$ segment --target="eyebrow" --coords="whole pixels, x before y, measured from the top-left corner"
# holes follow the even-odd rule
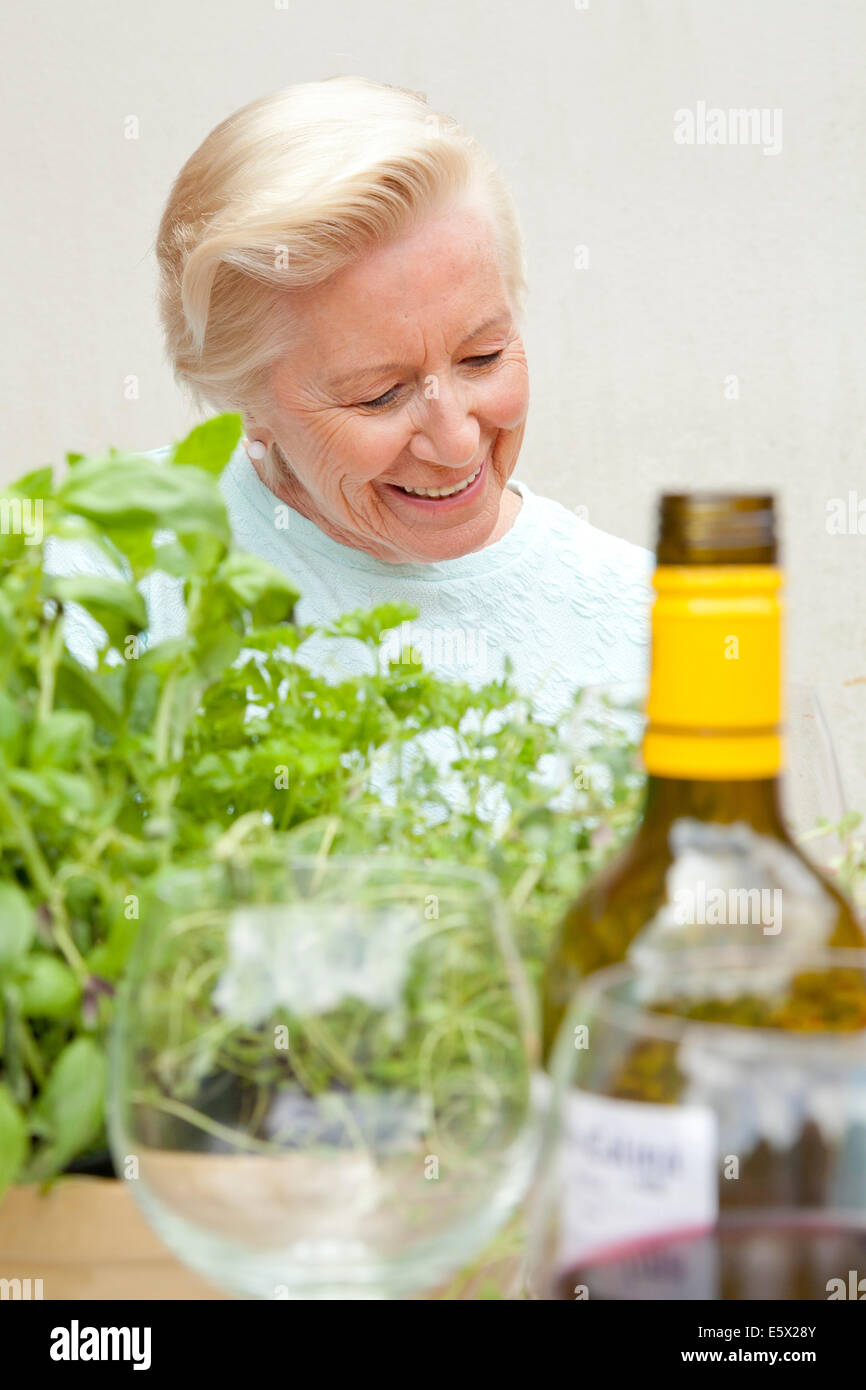
[[[338,389],[362,378],[382,376],[390,372],[404,370],[406,362],[389,362],[383,364],[358,367],[331,380],[329,384],[332,389]],[[487,320],[470,333],[463,339],[458,349],[467,343],[479,337],[489,329],[505,321],[509,316],[507,310],[503,310]]]

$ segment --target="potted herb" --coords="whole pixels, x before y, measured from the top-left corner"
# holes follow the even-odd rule
[[[383,659],[383,635],[414,615],[401,605],[346,615],[326,629],[305,628],[293,619],[297,592],[283,573],[234,548],[217,478],[240,437],[240,418],[224,415],[194,430],[165,461],[113,451],[101,459],[70,455],[62,479],[45,467],[20,478],[4,495],[7,523],[0,537],[0,1192],[13,1188],[0,1209],[0,1244],[5,1274],[32,1232],[37,1263],[51,1268],[51,1232],[69,1254],[78,1232],[95,1261],[112,1251],[111,1231],[149,1260],[161,1249],[138,1220],[118,1231],[124,1192],[111,1178],[55,1182],[68,1173],[109,1174],[104,1133],[105,1047],[115,990],[139,927],[148,884],[166,868],[200,861],[244,840],[292,833],[300,849],[352,853],[380,847],[492,869],[508,899],[524,959],[537,975],[554,925],[581,872],[592,872],[604,852],[596,832],[607,826],[614,846],[633,822],[639,783],[624,750],[613,750],[613,790],[581,790],[582,815],[557,806],[536,773],[541,758],[558,751],[558,731],[536,719],[506,678],[478,689],[438,679],[414,659]],[[151,646],[144,638],[148,617],[141,589],[158,573],[173,575],[185,586],[186,634]],[[367,675],[325,680],[304,659],[304,644],[311,640],[362,643],[369,652]],[[458,732],[460,809],[444,797],[434,764],[413,740],[437,727]],[[84,664],[66,647],[64,621],[71,604],[90,615],[104,634],[93,667]],[[59,542],[83,544],[111,567],[111,573],[64,573],[45,551]],[[494,785],[505,791],[505,809],[494,825],[486,808]],[[374,768],[391,764],[391,795],[380,795]]]

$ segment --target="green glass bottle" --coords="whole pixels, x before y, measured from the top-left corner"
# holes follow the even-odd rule
[[[545,1056],[550,1053],[561,1019],[582,976],[642,951],[702,945],[761,944],[788,949],[866,945],[866,937],[846,899],[807,859],[786,830],[781,809],[782,733],[782,574],[777,565],[774,498],[766,495],[695,493],[662,496],[652,618],[652,656],[643,757],[648,777],[641,825],[626,850],[597,877],[564,916],[545,970],[543,1002]]]

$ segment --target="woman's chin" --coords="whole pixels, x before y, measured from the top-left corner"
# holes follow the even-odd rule
[[[459,496],[442,499],[441,503],[425,501],[427,505],[417,505],[419,499],[396,496],[394,488],[390,489],[389,508],[394,523],[388,538],[392,547],[401,551],[405,562],[432,562],[453,559],[482,548],[489,540],[497,525],[503,492],[499,478],[485,468],[484,486],[475,496],[470,495],[461,501]]]
[[[496,527],[498,518],[498,508],[489,505],[460,521],[452,520],[450,525],[419,525],[412,529],[401,527],[399,540],[395,533],[392,539],[404,553],[405,562],[433,562],[454,559],[482,548],[488,542]]]

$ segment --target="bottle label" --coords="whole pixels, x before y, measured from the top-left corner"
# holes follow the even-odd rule
[[[601,1257],[612,1258],[648,1237],[694,1234],[714,1227],[718,1214],[718,1147],[716,1115],[708,1106],[668,1105],[620,1100],[571,1089],[564,1099],[558,1157],[561,1206],[558,1262],[563,1269]]]

